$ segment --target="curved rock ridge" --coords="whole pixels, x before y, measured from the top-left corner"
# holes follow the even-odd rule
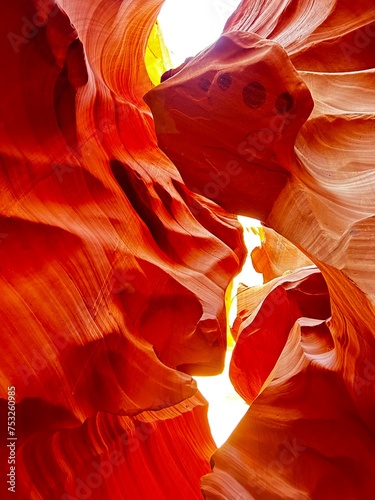
[[[309,91],[297,73],[280,45],[249,33],[234,31],[226,33],[214,44],[183,65],[160,85],[152,89],[145,97],[153,113],[159,145],[177,166],[189,188],[210,198],[231,212],[263,220],[267,219],[274,203],[290,177],[290,164],[296,162],[293,149],[297,133],[311,112],[313,104]]]
[[[374,486],[374,444],[373,433],[357,418],[354,404],[342,382],[342,378],[332,371],[318,370],[311,364],[282,386],[269,387],[258,397],[227,442],[213,457],[214,472],[203,478],[203,492],[206,499],[226,498],[231,499],[318,499],[328,500],[333,498],[368,499]],[[295,359],[289,359],[292,365]]]
[[[167,69],[155,21],[163,0],[22,0],[5,8],[0,20],[2,62],[0,112],[1,210],[0,214],[1,322],[1,422],[9,421],[7,391],[16,402],[16,437],[11,424],[0,448],[2,472],[15,452],[17,497],[37,499],[133,498],[140,499],[201,498],[199,478],[204,496],[211,499],[369,500],[375,489],[375,415],[374,115],[374,32],[375,8],[374,1],[324,0],[244,0],[226,25],[225,32],[216,43],[165,76],[155,89],[150,79]],[[262,219],[269,238],[252,256],[266,283],[260,288],[240,288],[233,336],[237,339],[230,370],[232,382],[251,408],[225,444],[216,453],[207,422],[207,402],[200,396],[192,375],[220,373],[226,348],[225,291],[246,257],[241,228],[232,212]],[[145,62],[147,46],[153,50],[148,74]],[[12,495],[2,480],[0,497]]]
[[[349,0],[281,0],[280,2],[263,0],[244,0],[225,25],[224,32],[237,30],[255,33],[266,39],[273,40],[283,46],[297,69],[328,72],[355,71],[373,68],[375,39],[375,4],[370,0],[354,3]]]
[[[251,253],[251,257],[254,269],[261,274],[263,274],[263,279],[265,283],[284,274],[288,273],[295,269],[311,265],[313,264],[311,260],[294,245],[270,228],[263,226],[252,230],[261,237],[261,246],[253,249]]]
[[[320,272],[313,266],[297,270],[290,274],[273,280],[266,285],[254,288],[243,288],[238,295],[238,316],[233,326],[233,334],[237,341],[233,352],[230,370],[230,376],[234,386],[248,404],[251,404],[270,383],[276,384],[288,377],[292,377],[290,344],[294,344],[292,338],[298,342],[300,354],[305,352],[307,360],[314,359],[317,363],[322,356],[325,362],[329,351],[332,356],[333,342],[326,324],[331,316],[328,291],[326,284]],[[304,363],[302,357],[295,365],[301,369]],[[278,367],[284,364],[285,374],[275,374],[283,370]],[[290,332],[294,329],[298,329],[298,336]],[[313,354],[318,355],[312,359]]]
[[[133,418],[102,412],[97,413],[75,428],[61,407],[53,407],[39,401],[27,399],[19,404],[25,408],[25,416],[23,443],[18,452],[17,474],[21,479],[17,485],[17,498],[52,498],[67,500],[88,498],[100,500],[104,498],[161,498],[201,498],[199,478],[210,470],[209,460],[216,447],[212,439],[207,422],[207,402],[198,394],[178,404],[158,411],[142,412]],[[168,400],[164,400],[161,404],[166,407]],[[36,418],[36,412],[43,417]],[[30,411],[34,418],[30,421]]]
[[[212,460],[213,472],[202,479],[202,490],[205,497],[210,499],[223,498],[328,499],[332,498],[367,499],[374,487],[375,451],[373,410],[375,371],[371,342],[374,308],[353,283],[336,270],[321,265],[327,286],[316,266],[299,269],[255,288],[243,287],[238,296],[238,316],[232,331],[237,341],[232,357],[230,375],[236,389],[251,407],[226,443],[215,453]],[[361,304],[361,316],[357,315]]]
[[[355,4],[346,0],[318,1],[281,1],[244,0],[228,22],[220,40],[174,72],[145,97],[154,114],[159,145],[176,164],[188,186],[214,200],[230,211],[260,218],[267,227],[275,231],[274,243],[287,240],[306,255],[307,262],[296,260],[294,269],[312,262],[322,273],[313,272],[328,289],[323,293],[307,292],[309,311],[301,312],[299,283],[297,296],[285,282],[305,270],[283,276],[279,288],[277,275],[293,270],[293,266],[284,267],[287,252],[272,248],[253,252],[256,270],[264,272],[266,283],[263,288],[240,291],[240,306],[234,330],[237,341],[231,367],[232,379],[241,395],[252,405],[247,415],[223,447],[215,454],[213,472],[202,480],[202,489],[206,498],[368,499],[374,490],[375,337],[374,186],[374,75],[375,5],[371,0]],[[274,116],[289,117],[281,129],[274,130]],[[267,318],[258,323],[261,312]]]
[[[152,86],[144,61],[148,39],[162,1],[23,0],[5,8],[0,24],[4,70],[0,76],[1,196],[0,234],[1,296],[1,422],[6,422],[7,387],[16,387],[16,448],[18,498],[199,498],[199,477],[208,471],[209,456],[214,450],[206,418],[206,403],[201,400],[191,374],[216,374],[222,370],[226,348],[225,290],[245,259],[242,229],[234,216],[199,194],[189,192],[176,168],[157,146],[150,112],[142,97]],[[146,412],[170,409],[159,423],[159,416],[147,412],[147,420],[155,431],[133,454],[130,445],[119,442],[123,428],[133,434]],[[85,484],[91,495],[75,479],[100,481],[91,467],[91,461],[108,461],[111,450],[124,453],[125,459],[107,479],[101,471],[103,486]],[[9,469],[5,439],[1,443],[1,471]],[[8,494],[6,481],[1,481],[1,498]],[[155,58],[153,71],[164,61]]]

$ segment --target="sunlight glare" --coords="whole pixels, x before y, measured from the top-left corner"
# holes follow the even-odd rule
[[[194,56],[199,52],[217,40],[220,36],[227,20],[232,13],[239,4],[241,0],[165,0],[158,18],[166,45],[169,49],[174,66],[179,66],[188,56]]]
[[[228,18],[239,4],[241,0],[166,0],[158,18],[165,43],[169,50],[172,62],[175,67],[180,65],[187,57],[194,56],[199,52],[216,41],[222,32]],[[209,403],[208,417],[212,434],[217,445],[219,447],[226,441],[246,412],[249,407],[236,392],[229,379],[229,365],[233,348],[228,348],[224,372],[220,375],[213,377],[196,377],[199,389]],[[248,259],[241,274],[234,279],[234,293],[241,282],[251,287],[262,283],[262,276],[255,272],[250,259]],[[244,237],[249,252],[261,243],[259,237],[251,231],[250,226],[259,226],[259,221],[241,217],[239,219],[244,228]],[[234,296],[230,313],[230,319],[231,325],[236,315],[236,300]]]

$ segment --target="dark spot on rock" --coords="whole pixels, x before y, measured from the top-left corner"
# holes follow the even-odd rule
[[[223,73],[218,76],[217,83],[218,87],[223,90],[228,90],[230,87],[232,83],[232,78],[231,74],[227,73]]]
[[[167,71],[161,76],[160,84],[161,83],[165,81],[171,77],[172,75],[173,77],[173,70],[171,69]]]
[[[254,81],[246,85],[243,90],[243,100],[246,105],[251,108],[259,108],[265,102],[266,96],[266,89],[260,82]]]
[[[293,97],[288,93],[286,92],[281,94],[277,97],[275,104],[276,109],[279,113],[284,114],[289,111],[292,107],[294,103]]]
[[[200,89],[204,91],[204,92],[208,92],[209,89],[211,85],[211,83],[207,78],[201,77],[199,81],[199,85]]]

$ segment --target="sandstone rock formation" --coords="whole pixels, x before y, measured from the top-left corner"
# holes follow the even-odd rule
[[[370,499],[375,488],[374,229],[374,82],[375,8],[372,0],[354,4],[346,0],[270,1],[244,0],[215,44],[176,70],[166,73],[160,86],[154,87],[155,75],[163,72],[163,45],[154,27],[146,70],[145,50],[163,0],[21,0],[4,8],[0,21],[2,65],[0,110],[1,206],[0,233],[1,298],[1,423],[7,425],[7,387],[15,387],[16,413],[15,437],[10,424],[0,446],[1,471],[9,472],[9,441],[16,447],[16,497],[38,499],[191,499],[203,497],[214,499]],[[265,275],[265,286],[240,290],[238,316],[232,332],[237,340],[231,367],[232,383],[251,407],[226,444],[217,452],[207,424],[207,405],[192,376],[220,373],[226,350],[225,291],[247,255],[236,213],[261,218],[271,245],[253,253],[256,268]],[[4,478],[0,484],[2,498],[12,494]],[[287,251],[275,248],[285,238]]]
[[[223,368],[226,344],[225,291],[234,274],[238,272],[246,255],[241,230],[236,218],[185,187],[176,168],[156,145],[151,114],[141,97],[152,87],[143,59],[148,38],[161,2],[65,1],[60,3],[25,0],[9,7],[1,20],[3,70],[1,77],[1,269],[2,324],[1,421],[4,427],[7,417],[7,387],[16,387],[17,495],[21,498],[87,498],[126,498],[201,497],[199,478],[209,471],[209,460],[215,448],[207,425],[206,402],[199,396],[192,374],[216,374]],[[6,436],[2,441],[1,471],[9,471]],[[4,474],[1,484],[3,499],[8,492]],[[105,472],[108,461],[113,467],[113,473]],[[118,454],[111,463],[110,454],[114,451]],[[194,205],[201,209],[193,215]]]
[[[257,271],[264,270],[266,286],[241,292],[234,334],[238,341],[232,359],[231,378],[238,391],[253,406],[226,444],[213,456],[213,473],[204,478],[201,485],[206,498],[369,499],[375,486],[374,397],[375,366],[374,351],[374,169],[374,30],[375,8],[371,1],[355,5],[345,1],[319,2],[243,2],[227,24],[224,36],[146,97],[154,112],[159,144],[178,167],[187,185],[211,198],[231,212],[257,217],[301,250],[320,269],[322,276],[310,267],[277,279],[277,273],[286,271],[286,253],[274,248],[270,259],[264,250],[252,253]],[[296,268],[302,265],[296,249]]]

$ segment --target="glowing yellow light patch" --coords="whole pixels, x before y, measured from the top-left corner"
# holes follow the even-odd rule
[[[156,21],[150,35],[145,54],[145,63],[148,74],[153,84],[158,86],[162,74],[172,67],[172,65],[169,51],[164,42],[163,36],[158,21]]]

